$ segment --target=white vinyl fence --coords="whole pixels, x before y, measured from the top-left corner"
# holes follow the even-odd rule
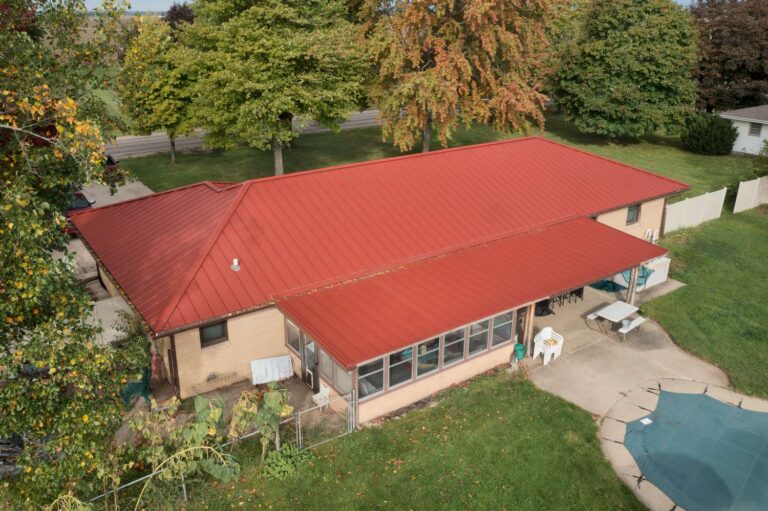
[[[750,181],[740,182],[734,208],[734,213],[736,213],[757,207],[763,204],[768,204],[768,176],[764,176]]]
[[[667,205],[666,208],[664,232],[669,233],[684,228],[693,227],[710,220],[718,219],[721,215],[727,189],[723,189],[713,192],[706,193],[692,198],[687,198],[679,202]]]

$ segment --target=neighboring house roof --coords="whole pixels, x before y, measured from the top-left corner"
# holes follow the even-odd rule
[[[768,104],[758,106],[734,110],[722,112],[718,115],[728,119],[748,121],[757,123],[768,124]]]
[[[233,185],[204,183],[106,207],[96,208],[72,216],[83,238],[157,334],[257,308],[285,296],[352,279],[568,219],[594,214],[686,190],[682,183],[541,138],[530,137],[334,167],[250,181]],[[240,272],[229,269],[233,258],[240,259]]]
[[[587,218],[581,217],[448,254],[417,262],[372,277],[279,300],[278,307],[312,338],[320,340],[323,348],[339,363],[349,368],[378,356],[436,336],[461,326],[558,293],[581,287],[598,279],[624,271],[640,263],[665,254],[666,250]]]

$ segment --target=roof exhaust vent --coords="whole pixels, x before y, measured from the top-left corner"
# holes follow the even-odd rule
[[[239,259],[238,258],[234,258],[232,261],[231,270],[235,272],[238,272],[240,269]]]

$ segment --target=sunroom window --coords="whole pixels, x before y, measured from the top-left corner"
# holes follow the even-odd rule
[[[320,374],[325,380],[329,382],[333,382],[334,363],[331,357],[323,350],[319,348],[319,356]]]
[[[413,352],[413,348],[408,348],[401,351],[389,355],[389,386],[392,387],[406,382],[412,379],[412,373],[413,363],[412,365]]]
[[[488,347],[488,340],[489,320],[484,320],[470,325],[469,330],[469,354],[471,355],[487,349]]]
[[[438,369],[439,365],[439,338],[435,338],[419,344],[417,348],[417,375],[423,375],[429,373]]]
[[[382,391],[384,387],[383,357],[358,367],[358,386],[360,398],[362,398]]]
[[[493,324],[492,345],[496,346],[512,340],[512,331],[513,311],[500,314],[493,318]]]
[[[464,329],[462,328],[445,334],[443,356],[443,364],[448,365],[464,358]]]
[[[335,367],[334,382],[336,389],[340,394],[346,394],[352,391],[352,377],[351,372],[344,369],[340,366],[334,363]]]

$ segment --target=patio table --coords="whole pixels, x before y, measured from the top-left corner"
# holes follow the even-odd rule
[[[616,301],[616,302],[605,307],[595,312],[596,315],[600,317],[608,320],[614,323],[620,323],[620,322],[639,310],[636,306],[627,303],[623,301]]]

